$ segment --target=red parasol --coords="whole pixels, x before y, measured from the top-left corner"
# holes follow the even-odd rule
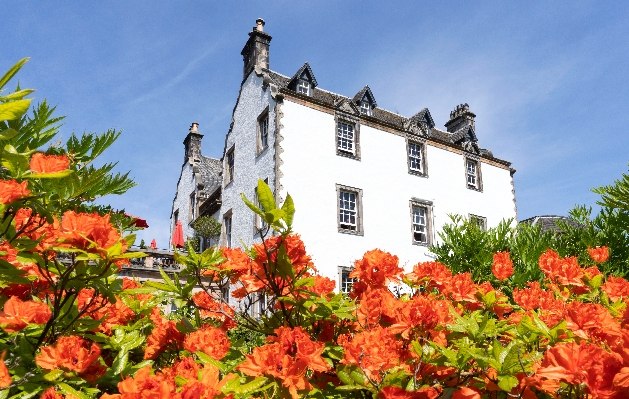
[[[137,228],[147,228],[149,227],[146,221],[146,220],[140,218],[133,215],[131,215],[127,213],[125,213],[125,216],[135,219],[131,222],[130,226],[133,226]]]
[[[150,244],[150,248],[151,248],[156,250],[157,248],[156,241],[157,240],[153,239]]]
[[[177,221],[173,235],[171,242],[172,244],[178,248],[180,248],[184,246],[184,242],[183,235],[182,225],[180,221]]]

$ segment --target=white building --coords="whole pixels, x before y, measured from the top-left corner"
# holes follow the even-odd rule
[[[182,212],[194,217],[196,210],[189,210],[191,205],[198,207],[200,197],[213,200],[200,206],[223,222],[222,245],[250,245],[257,240],[254,215],[241,200],[240,192],[253,200],[258,179],[266,180],[280,203],[288,192],[293,197],[296,209],[293,229],[300,234],[320,273],[337,280],[340,288],[347,270],[368,250],[379,248],[399,256],[401,263],[409,270],[416,262],[431,260],[427,247],[436,241],[439,228],[449,221],[448,214],[459,214],[476,218],[486,226],[496,226],[502,219],[517,218],[511,163],[492,156],[490,151],[480,148],[475,133],[474,115],[466,104],[459,105],[451,113],[444,130],[438,130],[427,108],[408,118],[380,108],[368,85],[351,98],[321,89],[310,66],[306,63],[291,77],[269,70],[269,45],[272,37],[263,31],[264,21],[258,19],[243,50],[244,74],[222,157],[222,183],[210,192],[207,182],[199,195],[199,178],[193,191],[187,182],[203,173],[201,167],[195,176],[194,163],[183,169],[173,209],[182,221]],[[200,164],[208,159],[201,156],[199,139]]]

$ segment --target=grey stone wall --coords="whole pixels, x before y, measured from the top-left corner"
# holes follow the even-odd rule
[[[227,151],[234,147],[235,160],[234,165],[234,177],[232,182],[226,184],[227,173],[223,173],[223,186],[222,203],[219,220],[222,222],[225,214],[231,210],[232,214],[232,247],[241,247],[241,240],[247,247],[260,238],[254,234],[254,214],[242,201],[240,194],[244,193],[247,198],[254,200],[254,192],[258,179],[267,179],[272,190],[275,190],[275,162],[274,158],[275,136],[275,102],[271,96],[269,87],[263,88],[263,79],[252,72],[243,83],[232,118],[233,124],[227,136],[223,164],[225,169]],[[258,117],[268,108],[269,113],[268,140],[268,147],[258,154]],[[223,233],[222,244],[225,244]]]
[[[174,215],[177,210],[179,211],[179,219],[182,223],[184,238],[193,236],[194,232],[192,228],[189,224],[191,222],[189,219],[190,194],[196,191],[196,180],[193,173],[192,167],[188,161],[182,167],[181,174],[177,185],[177,189],[172,208],[171,215],[170,235],[168,239],[172,239],[175,224]],[[170,241],[167,245],[171,246]]]

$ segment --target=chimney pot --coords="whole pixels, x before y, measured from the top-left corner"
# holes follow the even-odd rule
[[[265,23],[263,19],[262,18],[258,18],[256,21],[256,30],[260,32],[262,32],[264,31],[264,27]]]
[[[191,126],[189,131],[192,132],[196,132],[194,133],[198,132],[198,129],[199,123],[195,122],[193,122]]]

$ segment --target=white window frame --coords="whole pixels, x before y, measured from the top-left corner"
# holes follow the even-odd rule
[[[302,77],[298,80],[296,88],[296,92],[303,95],[310,96],[311,94],[311,85],[310,81]]]
[[[411,239],[413,245],[426,246],[431,246],[433,239],[432,202],[413,198],[409,204],[410,208],[411,228]],[[424,231],[425,241],[417,240],[415,235],[418,226],[422,226]],[[422,210],[424,214],[424,224],[417,223],[415,210]]]
[[[344,233],[362,236],[364,234],[363,230],[362,201],[362,189],[336,184],[336,190],[337,212],[336,214],[338,231]],[[354,209],[345,209],[345,199],[340,199],[342,194],[345,198],[345,193],[348,196],[353,196],[354,202]],[[347,219],[342,216],[348,215],[352,216],[352,211],[354,216],[354,223],[343,221]]]
[[[349,153],[355,155],[356,151],[355,128],[354,124],[343,121],[339,121],[337,124],[337,151]],[[346,147],[352,147],[350,148],[344,148],[344,143]]]
[[[482,184],[481,163],[480,159],[476,159],[471,157],[464,157],[465,177],[466,186],[468,189],[482,192]],[[469,181],[473,180],[473,182]]]
[[[224,214],[223,219],[223,227],[224,239],[223,241],[226,247],[231,248],[232,243],[233,227],[233,222],[232,218],[233,214],[232,210],[230,210]]]
[[[195,220],[196,216],[196,203],[197,205],[196,196],[196,192],[193,191],[190,196],[189,207],[190,207],[189,212],[189,218],[188,222],[189,224],[193,222]]]
[[[412,174],[420,176],[427,177],[426,149],[426,143],[414,140],[407,140],[406,146],[407,158],[408,170],[409,174]],[[416,147],[417,154],[412,154],[412,146]],[[419,168],[413,166],[413,163],[418,164]]]
[[[259,116],[257,120],[257,155],[259,155],[263,152],[268,148],[269,140],[269,129],[270,125],[269,114],[269,108],[267,107]]]
[[[357,280],[354,278],[349,278],[349,274],[352,272],[353,268],[345,266],[338,266],[338,289],[340,293],[350,294],[353,283]]]
[[[225,178],[226,180],[226,184],[224,185],[227,185],[234,181],[235,161],[235,146],[231,146],[233,147],[226,153],[225,166],[226,174]]]
[[[336,153],[337,155],[361,161],[360,160],[361,155],[360,152],[360,120],[355,116],[339,112],[335,112],[335,134],[334,134]],[[346,131],[351,127],[352,138],[343,137],[346,133],[342,130],[346,127],[348,128]],[[351,140],[351,150],[348,148],[343,148],[342,144],[343,140]]]
[[[365,98],[361,101],[360,106],[360,111],[362,115],[371,116],[372,116],[372,106],[370,102]]]
[[[481,230],[486,231],[488,227],[487,224],[487,218],[482,216],[472,214],[468,214],[468,217],[470,221],[474,221],[476,224],[480,226]]]

